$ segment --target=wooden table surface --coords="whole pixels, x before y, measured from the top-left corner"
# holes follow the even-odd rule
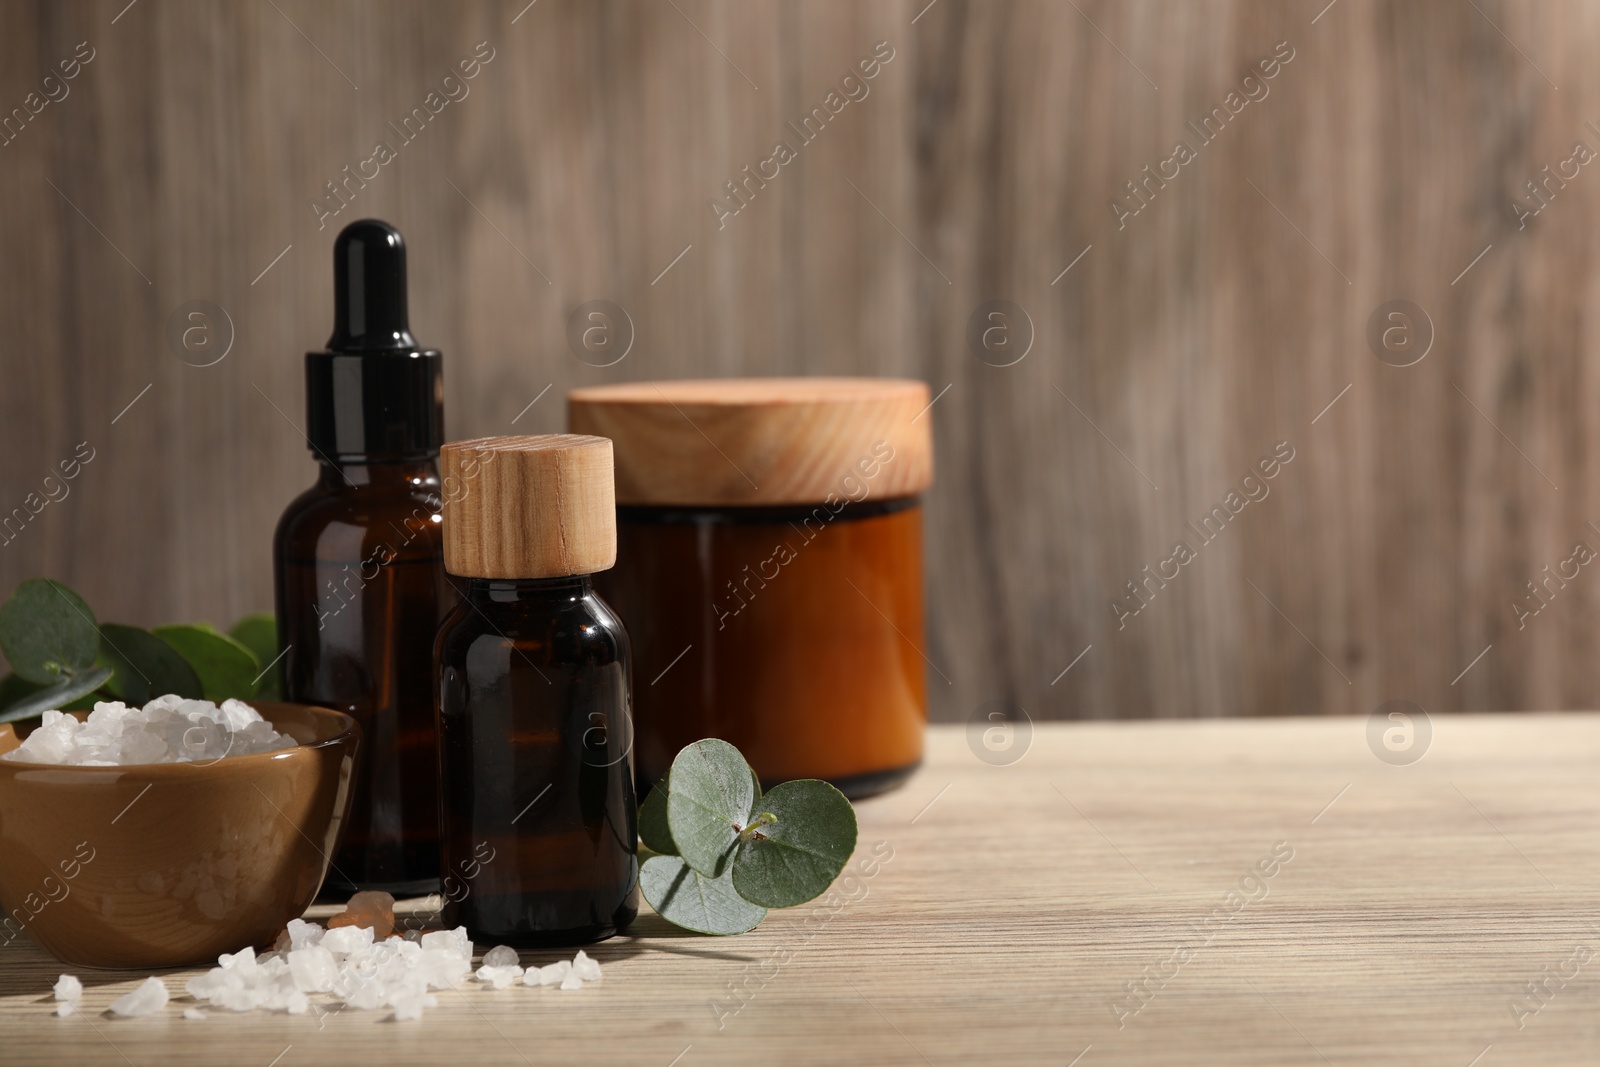
[[[834,902],[774,913],[753,933],[726,939],[680,936],[651,915],[633,933],[592,950],[607,965],[603,983],[580,990],[463,988],[416,1023],[352,1011],[320,1017],[212,1012],[206,1021],[182,1020],[184,971],[166,974],[175,1000],[161,1016],[124,1021],[102,1009],[145,974],[88,972],[83,1013],[55,1019],[49,989],[61,966],[21,939],[0,951],[0,1063],[301,1065],[314,1063],[631,1064],[689,1067],[699,1063],[1038,1064],[1432,1064],[1479,1067],[1600,1061],[1600,782],[1600,714],[1436,716],[1426,758],[1401,767],[1375,757],[1361,718],[1040,725],[1023,759],[1005,766],[981,762],[958,727],[930,729],[928,765],[901,791],[859,804],[862,856],[890,856]]]

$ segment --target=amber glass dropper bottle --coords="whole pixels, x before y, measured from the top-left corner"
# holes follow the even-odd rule
[[[374,888],[401,895],[435,892],[439,884],[437,738],[432,704],[431,645],[439,623],[456,599],[444,573],[439,528],[442,499],[437,460],[443,437],[441,353],[420,348],[408,329],[405,244],[396,228],[377,220],[362,220],[345,227],[334,243],[335,327],[326,350],[306,354],[307,441],[320,467],[318,483],[297,498],[283,514],[274,537],[276,597],[285,699],[343,710],[357,719],[364,733],[357,760],[352,807],[328,876],[327,894]]]

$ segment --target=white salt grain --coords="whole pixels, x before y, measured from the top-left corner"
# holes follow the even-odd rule
[[[520,966],[520,958],[515,949],[509,946],[502,945],[490,949],[483,957],[482,962],[484,966],[501,967]]]
[[[52,989],[57,1002],[56,1013],[59,1017],[67,1017],[74,1013],[83,993],[82,982],[74,976],[62,974]]]
[[[331,953],[350,954],[372,946],[374,942],[375,932],[372,927],[343,926],[328,930],[322,936],[318,945]]]
[[[158,978],[153,976],[148,978],[134,990],[109,1004],[109,1010],[116,1015],[127,1017],[138,1017],[152,1014],[160,1010],[167,1004],[169,995],[164,983]]]
[[[303,993],[331,991],[338,974],[338,968],[331,951],[322,945],[313,945],[304,948],[292,949],[287,956],[287,963],[296,988]]]
[[[454,930],[432,931],[424,934],[419,943],[424,950],[433,949],[441,949],[449,951],[456,955],[463,955],[470,960],[473,950],[473,944],[467,937],[465,927],[458,927]]]
[[[84,722],[56,710],[44,711],[40,724],[18,748],[0,758],[40,764],[106,766],[205,761],[295,747],[295,740],[274,730],[252,707],[237,700],[225,700],[220,708],[211,702],[169,695],[157,698],[140,707],[130,707],[119,701],[99,702]]]
[[[325,933],[320,925],[299,919],[293,919],[288,922],[286,931],[292,948],[298,949],[318,944]]]
[[[539,985],[555,985],[567,978],[572,969],[572,964],[565,960],[539,968]]]
[[[187,990],[197,1001],[238,1012],[262,1009],[300,1015],[312,1009],[312,995],[325,994],[356,1010],[390,1010],[395,1021],[416,1020],[439,1003],[431,991],[458,987],[463,977],[474,975],[479,983],[501,991],[520,980],[525,987],[552,985],[572,991],[601,978],[600,963],[580,950],[573,960],[523,969],[516,951],[504,945],[489,949],[475,973],[472,966],[473,945],[464,928],[424,933],[415,939],[396,937],[377,940],[372,927],[343,927],[327,930],[316,924],[294,919],[281,942],[285,947],[258,956],[252,948],[219,957],[219,966],[188,981]],[[193,1007],[185,1012],[185,1018],[204,1018],[204,1013]],[[155,995],[165,1000],[164,986]]]
[[[523,970],[519,965],[503,966],[490,966],[486,965],[479,968],[476,973],[477,980],[481,983],[490,985],[497,990],[502,990],[507,988],[515,981],[523,976]]]
[[[302,1014],[312,1009],[311,994],[328,993],[353,1010],[391,1009],[396,1020],[416,1019],[439,1003],[429,990],[457,987],[462,977],[472,973],[472,944],[464,928],[429,933],[416,940],[397,938],[376,939],[373,927],[343,927],[327,930],[316,924],[295,920],[288,925],[288,951],[275,951],[257,957],[251,948],[219,957],[220,966],[189,981],[187,989],[198,1000],[234,1011],[266,1010]],[[512,978],[522,973],[516,966]]]
[[[602,976],[599,962],[587,956],[581,948],[572,962],[573,972],[584,981],[600,981]]]

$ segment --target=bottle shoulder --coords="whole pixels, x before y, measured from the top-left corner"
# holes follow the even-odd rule
[[[397,558],[438,556],[442,543],[440,510],[442,503],[434,486],[355,486],[334,490],[319,482],[297,496],[281,514],[273,541],[278,555],[309,558],[364,558],[370,553],[386,549]]]
[[[462,654],[482,641],[501,645],[510,644],[526,655],[537,649],[546,662],[580,659],[595,662],[611,662],[630,658],[630,640],[621,618],[592,590],[583,596],[558,599],[497,600],[468,592],[453,607],[440,625],[437,646],[441,658]]]

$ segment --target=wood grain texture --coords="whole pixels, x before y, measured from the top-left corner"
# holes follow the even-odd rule
[[[1364,718],[1172,723],[1048,724],[1035,731],[1025,757],[1006,766],[979,762],[958,726],[931,729],[928,765],[901,791],[859,804],[860,846],[836,899],[773,914],[753,933],[726,939],[675,936],[655,918],[591,951],[606,965],[604,982],[581,991],[463,989],[417,1023],[385,1023],[383,1014],[347,1012],[322,1018],[215,1013],[205,1022],[182,1021],[176,1001],[161,1018],[117,1021],[97,1014],[143,973],[89,973],[82,1017],[52,1018],[48,989],[61,969],[24,939],[0,948],[0,1062],[110,1064],[286,1063],[691,1064],[704,1063],[881,1064],[1034,1063],[1211,1065],[1414,1064],[1497,1064],[1592,1064],[1600,960],[1571,964],[1576,945],[1600,953],[1600,930],[1591,922],[1600,876],[1600,812],[1591,771],[1600,754],[1600,715],[1436,716],[1427,757],[1407,767],[1384,764],[1367,747]],[[1548,982],[1538,1012],[1532,1006],[1526,983]],[[1135,1015],[1127,983],[1142,982],[1143,1006]],[[193,971],[166,974],[175,991]]]
[[[457,576],[489,578],[547,578],[590,574],[608,569],[615,564],[617,548],[612,442],[605,438],[572,434],[492,436],[449,443],[441,450],[440,469],[443,501],[441,534],[446,571]]]
[[[923,494],[933,482],[935,463],[927,414],[931,401],[926,384],[904,380],[819,378],[763,378],[633,383],[577,389],[567,399],[572,432],[603,435],[617,443],[617,501],[626,504],[661,505],[756,506],[832,503],[842,498],[887,500]]]
[[[8,0],[0,9],[0,113],[9,113],[82,40],[96,57],[0,151],[0,516],[46,494],[42,479],[86,441],[96,458],[0,550],[0,586],[43,573],[68,581],[110,621],[230,620],[270,605],[269,533],[281,507],[313,478],[303,439],[302,352],[322,345],[332,317],[328,247],[339,225],[367,214],[395,221],[410,243],[413,331],[444,351],[450,435],[558,431],[567,388],[642,378],[867,373],[927,380],[941,478],[929,501],[929,657],[954,683],[934,687],[933,717],[960,721],[989,700],[1009,700],[1035,718],[1361,712],[1402,697],[1436,710],[1595,706],[1598,582],[1585,570],[1533,600],[1526,584],[1571,558],[1576,541],[1598,549],[1594,241],[1600,178],[1564,166],[1577,140],[1597,149],[1600,9],[1579,0],[1085,1],[678,0],[217,4],[188,0]],[[1296,458],[1135,616],[1120,619],[1111,604],[1165,559],[1280,441]],[[1367,347],[1368,319],[1394,298],[1416,301],[1432,321],[1432,347],[1415,367],[1386,366]],[[220,364],[190,367],[168,349],[168,317],[194,299],[225,308],[236,337]],[[568,318],[593,299],[621,305],[636,335],[624,361],[598,369],[571,352]],[[995,298],[1022,307],[1035,335],[1022,362],[993,367],[968,346],[973,313]],[[432,93],[461,90],[409,141],[395,131]],[[1208,144],[1187,126],[1264,87]],[[804,117],[862,90],[807,141],[795,132]],[[1243,79],[1283,43],[1294,55],[1253,91]],[[1197,153],[1171,180],[1150,180],[1182,137]],[[469,82],[443,82],[485,40],[493,53]],[[1522,226],[1513,207],[1539,179],[1549,203]],[[1149,183],[1138,215],[1110,206],[1134,179]],[[359,178],[377,140],[394,142],[395,159]],[[797,158],[759,177],[781,139]]]

